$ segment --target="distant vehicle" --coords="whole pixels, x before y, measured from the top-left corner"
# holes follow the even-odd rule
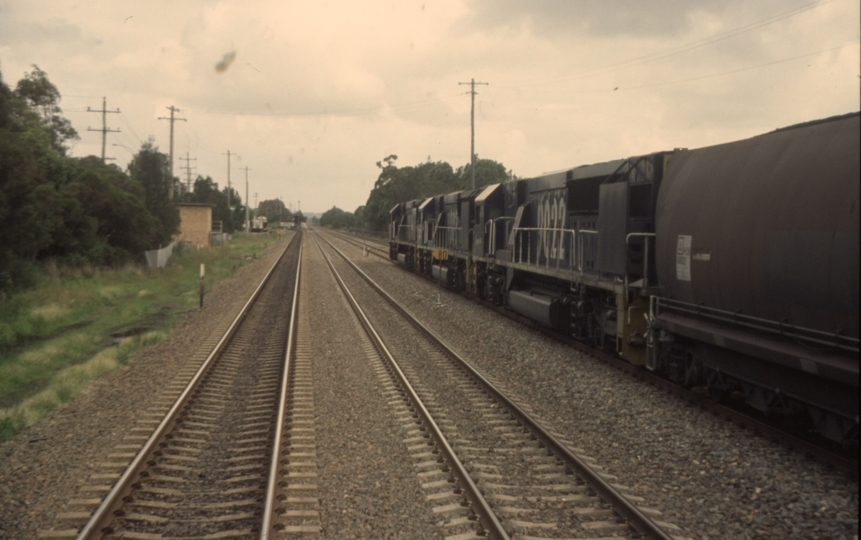
[[[267,230],[267,218],[264,216],[255,218],[251,221],[251,232],[262,232]]]

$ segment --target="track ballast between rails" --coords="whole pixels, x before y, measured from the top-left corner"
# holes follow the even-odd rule
[[[525,493],[534,490],[542,495],[533,497],[522,495],[511,499],[525,503],[538,500],[558,500],[551,494],[555,488],[568,493],[567,502],[577,501],[584,506],[571,510],[563,519],[553,518],[561,527],[576,527],[578,537],[593,532],[603,536],[609,531],[605,528],[617,528],[613,532],[649,538],[670,539],[670,535],[609,481],[505,394],[458,355],[389,296],[329,242],[329,249],[336,252],[429,342],[428,349],[436,349],[450,362],[455,362],[456,369],[442,368],[448,379],[445,385],[463,388],[462,392],[474,409],[493,411],[497,430],[511,428],[528,433],[528,440],[534,441],[538,456],[532,455],[530,459],[541,459],[540,454],[551,459],[551,463],[542,466],[554,471],[551,475],[534,475],[525,482],[533,485],[533,479],[544,476],[550,484],[540,486],[528,485],[514,492]],[[478,475],[493,481],[475,481],[468,469],[495,470],[496,466],[483,464],[489,457],[470,456],[471,467],[465,466],[458,455],[464,453],[469,454],[478,450],[471,442],[458,440],[458,445],[450,443],[444,432],[418,394],[406,373],[421,369],[402,366],[403,360],[397,360],[366,315],[329,259],[330,267],[376,346],[387,359],[401,386],[410,399],[432,439],[432,443],[444,458],[444,469],[452,472],[457,494],[462,492],[481,524],[477,531],[492,538],[511,538],[511,530],[521,534],[531,528],[546,527],[547,523],[526,522],[515,517],[500,518],[493,506],[484,496],[484,491],[497,492],[511,488],[523,479],[514,479],[502,474]],[[512,451],[510,459],[519,459],[517,452],[532,450],[527,448],[504,448],[497,445],[497,454]],[[495,506],[509,512],[523,513],[539,511],[534,509],[505,507],[497,501]],[[590,509],[587,505],[597,503],[609,504],[613,509]],[[427,380],[439,378],[431,375],[419,380],[423,388]],[[468,379],[467,383],[456,381],[454,373]],[[470,391],[469,385],[477,385],[481,391]],[[586,522],[571,518],[576,515],[582,516]],[[425,390],[434,402],[434,392]],[[509,501],[500,493],[498,501]],[[409,336],[405,341],[416,341],[415,336]],[[490,404],[482,404],[481,399],[490,399]],[[566,519],[579,525],[566,524]],[[507,435],[512,441],[517,435]],[[438,388],[437,393],[446,392]]]

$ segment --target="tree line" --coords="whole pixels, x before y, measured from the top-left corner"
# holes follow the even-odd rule
[[[223,231],[232,232],[244,222],[244,208],[239,194],[233,190],[222,189],[209,177],[198,177],[191,192],[183,193],[177,178],[171,175],[169,157],[160,151],[151,138],[142,144],[125,171],[94,156],[76,158],[68,156],[68,142],[79,139],[77,132],[62,114],[59,91],[37,65],[13,89],[6,85],[0,73],[0,293],[32,285],[37,277],[40,265],[49,260],[68,266],[97,265],[118,265],[143,260],[143,252],[168,244],[178,231],[180,220],[176,201],[213,204],[213,219],[223,222]]]
[[[354,228],[377,232],[386,232],[389,212],[396,204],[410,200],[455,192],[467,189],[471,186],[472,164],[467,164],[454,170],[449,163],[440,161],[432,162],[429,157],[427,162],[412,166],[400,167],[396,165],[397,155],[390,155],[375,164],[381,171],[365,205],[358,207],[353,214],[335,207],[322,214],[319,225],[334,228]],[[479,188],[496,183],[512,180],[515,176],[501,163],[487,159],[477,159],[475,166],[475,187]]]
[[[176,201],[213,205],[213,220],[222,222],[222,230],[230,234],[244,226],[246,210],[237,191],[227,187],[220,189],[210,176],[198,176],[190,191],[171,174],[169,156],[159,151],[152,137],[145,141],[124,170],[93,156],[79,158],[68,156],[68,142],[80,139],[77,132],[62,114],[60,91],[36,65],[13,89],[6,85],[0,72],[0,294],[32,285],[46,260],[69,266],[113,266],[143,261],[143,252],[167,245],[178,231],[180,220]],[[389,209],[399,202],[466,189],[470,185],[471,168],[470,164],[454,169],[448,163],[428,161],[414,166],[398,167],[396,154],[376,162],[381,172],[365,204],[352,213],[334,207],[319,218],[323,226],[385,231]],[[482,158],[476,162],[476,188],[510,179],[513,175],[500,163]],[[306,221],[300,212],[295,215],[278,199],[262,201],[254,215],[267,217],[268,223]]]

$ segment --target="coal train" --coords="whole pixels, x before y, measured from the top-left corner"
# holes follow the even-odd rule
[[[684,385],[704,387],[715,397],[732,396],[769,415],[782,415],[844,445],[857,448],[859,401],[859,135],[858,112],[784,128],[745,140],[701,148],[659,152],[397,204],[390,212],[389,233],[391,260],[599,347]]]

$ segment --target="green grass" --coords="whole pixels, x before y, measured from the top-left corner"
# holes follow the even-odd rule
[[[207,291],[218,281],[231,277],[238,268],[250,262],[249,257],[259,256],[277,240],[275,236],[259,235],[248,237],[239,235],[225,246],[199,250],[189,249],[175,251],[166,268],[154,271],[141,266],[130,266],[120,269],[61,269],[47,266],[36,287],[7,298],[0,298],[0,440],[9,440],[19,432],[76,395],[93,380],[126,364],[135,350],[158,342],[168,337],[174,314],[199,306],[200,264],[206,268],[205,287]]]

